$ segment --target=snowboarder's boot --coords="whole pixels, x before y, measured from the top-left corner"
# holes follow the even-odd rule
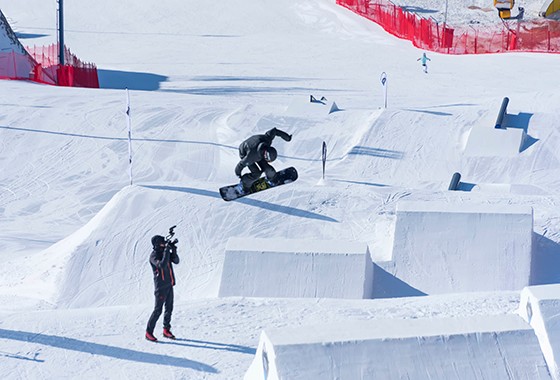
[[[148,340],[152,342],[156,342],[158,341],[156,337],[151,333],[147,331],[146,332],[145,336],[146,340]]]
[[[176,339],[176,338],[172,333],[169,328],[164,328],[163,331],[163,336],[169,339]]]

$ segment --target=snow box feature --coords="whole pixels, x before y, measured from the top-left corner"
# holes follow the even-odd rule
[[[397,204],[396,218],[391,267],[390,272],[408,285],[426,294],[435,294],[480,291],[520,290],[529,285],[531,265],[533,223],[532,207],[527,206],[480,204],[451,204],[443,202],[424,202],[404,201]]]
[[[550,379],[547,366],[540,349],[538,340],[529,325],[518,316],[510,314],[466,317],[462,318],[436,318],[357,321],[347,321],[343,323],[268,330],[262,332],[256,354],[243,380],[271,380],[288,379],[292,380],[331,379],[442,379]]]
[[[219,297],[232,296],[262,297],[327,298],[336,298],[359,299],[371,298],[373,282],[373,263],[366,243],[343,241],[319,241],[276,239],[230,238],[227,244],[219,293]]]
[[[521,297],[519,309],[519,313],[533,328],[538,339],[545,358],[552,376],[555,380],[560,380],[560,369],[559,365],[560,351],[560,284],[553,284],[525,287],[521,293]]]
[[[522,149],[524,141],[527,137],[525,130],[521,128],[508,127],[494,128],[493,126],[480,124],[473,127],[470,132],[464,154],[468,157],[516,157]]]

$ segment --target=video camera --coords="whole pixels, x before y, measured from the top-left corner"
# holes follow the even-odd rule
[[[176,238],[172,240],[175,234],[174,230],[176,227],[176,225],[173,226],[169,228],[169,232],[165,239],[166,243],[171,245],[175,245],[178,243],[178,239],[176,239]]]

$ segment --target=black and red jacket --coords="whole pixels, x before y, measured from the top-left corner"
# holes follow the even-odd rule
[[[177,254],[176,246],[168,244],[164,249],[156,249],[155,247],[150,256],[150,263],[153,271],[155,291],[157,291],[172,286],[176,285],[175,274],[173,270],[173,263],[178,264],[180,260]]]

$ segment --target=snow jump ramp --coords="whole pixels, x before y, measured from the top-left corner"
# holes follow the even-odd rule
[[[552,376],[556,380],[560,380],[560,368],[559,364],[560,356],[560,284],[552,284],[550,285],[530,286],[522,290],[519,309],[519,313],[533,328],[540,343],[541,348]]]
[[[234,296],[257,297],[284,297],[341,298],[358,299],[371,298],[373,282],[373,265],[367,245],[363,243],[342,241],[321,241],[273,239],[230,238],[227,243],[219,292],[219,297]]]
[[[271,380],[288,379],[292,380],[355,379],[423,379],[440,380],[461,379],[551,379],[537,339],[531,327],[517,315],[499,315],[462,318],[437,318],[393,320],[348,321],[334,325],[318,325],[262,331],[255,357],[245,375],[244,380]]]
[[[417,201],[404,201],[397,204],[392,259],[387,265],[380,263],[388,272],[413,288],[425,294],[435,294],[480,291],[493,291],[520,290],[529,285],[531,266],[533,223],[532,207],[526,206],[459,203],[454,204],[438,201],[427,202]]]

